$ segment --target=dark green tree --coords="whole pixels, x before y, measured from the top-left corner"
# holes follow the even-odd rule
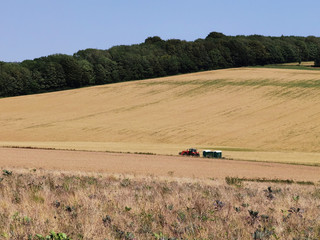
[[[88,61],[84,59],[78,61],[81,71],[81,79],[82,83],[84,86],[93,85],[95,84],[95,79],[94,72],[92,64]]]
[[[157,36],[153,36],[155,37],[147,37],[149,38],[145,39],[145,43],[148,44],[152,44],[160,42],[164,42],[163,41],[160,37]]]
[[[318,50],[314,60],[314,66],[316,67],[320,67],[320,44],[318,47]]]
[[[64,71],[65,75],[66,83],[68,88],[69,87],[74,88],[84,86],[84,81],[83,83],[81,68],[77,60],[71,56],[65,55],[61,55],[60,57],[60,61],[59,61]]]
[[[211,34],[210,32],[206,38],[206,40],[211,38],[212,39],[225,38],[226,37],[223,33],[215,32],[211,32]]]

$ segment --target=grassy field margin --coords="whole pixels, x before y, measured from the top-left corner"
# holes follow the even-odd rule
[[[46,171],[39,169],[11,169],[2,169],[0,187],[1,194],[0,211],[0,239],[38,239],[37,234],[46,235],[52,231],[62,233],[73,239],[318,239],[320,235],[320,193],[319,182],[313,185],[271,181],[272,182],[242,181],[240,185],[236,181],[210,179],[202,180],[183,178],[175,178],[169,172],[167,177],[115,175],[75,172]]]

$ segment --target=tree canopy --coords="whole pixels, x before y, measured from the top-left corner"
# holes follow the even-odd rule
[[[229,36],[216,32],[212,32],[204,39],[198,39],[194,41],[187,41],[176,39],[163,40],[157,36],[149,37],[142,43],[129,46],[122,45],[113,47],[107,50],[90,49],[80,50],[72,56],[63,54],[56,54],[16,63],[9,63],[0,61],[0,97],[28,94],[82,87],[86,86],[119,82],[166,76],[185,73],[234,67],[250,66],[291,62],[314,61],[316,66],[320,66],[320,38],[312,36],[304,37],[289,36],[269,37],[258,35],[242,36]]]

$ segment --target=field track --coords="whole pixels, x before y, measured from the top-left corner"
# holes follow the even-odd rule
[[[252,162],[244,161],[225,160],[197,158],[176,156],[168,156],[116,153],[76,151],[56,150],[26,149],[10,148],[0,148],[0,166],[3,168],[18,168],[54,170],[94,172],[116,174],[125,174],[163,176],[167,176],[195,178],[215,178],[222,179],[228,176],[237,177],[279,179],[290,179],[300,181],[312,181],[316,182],[320,180],[320,167],[305,166],[273,163]]]

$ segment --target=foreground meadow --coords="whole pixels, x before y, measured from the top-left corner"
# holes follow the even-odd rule
[[[174,178],[173,173],[168,172],[168,177],[140,177],[129,175],[86,174],[79,172],[68,172],[48,171],[36,169],[2,169],[0,187],[0,239],[43,239],[47,235],[55,236],[52,232],[60,233],[60,239],[220,239],[320,239],[320,189],[319,182],[294,182],[288,181],[258,182],[259,179],[241,179],[235,178],[200,180],[185,178]]]

